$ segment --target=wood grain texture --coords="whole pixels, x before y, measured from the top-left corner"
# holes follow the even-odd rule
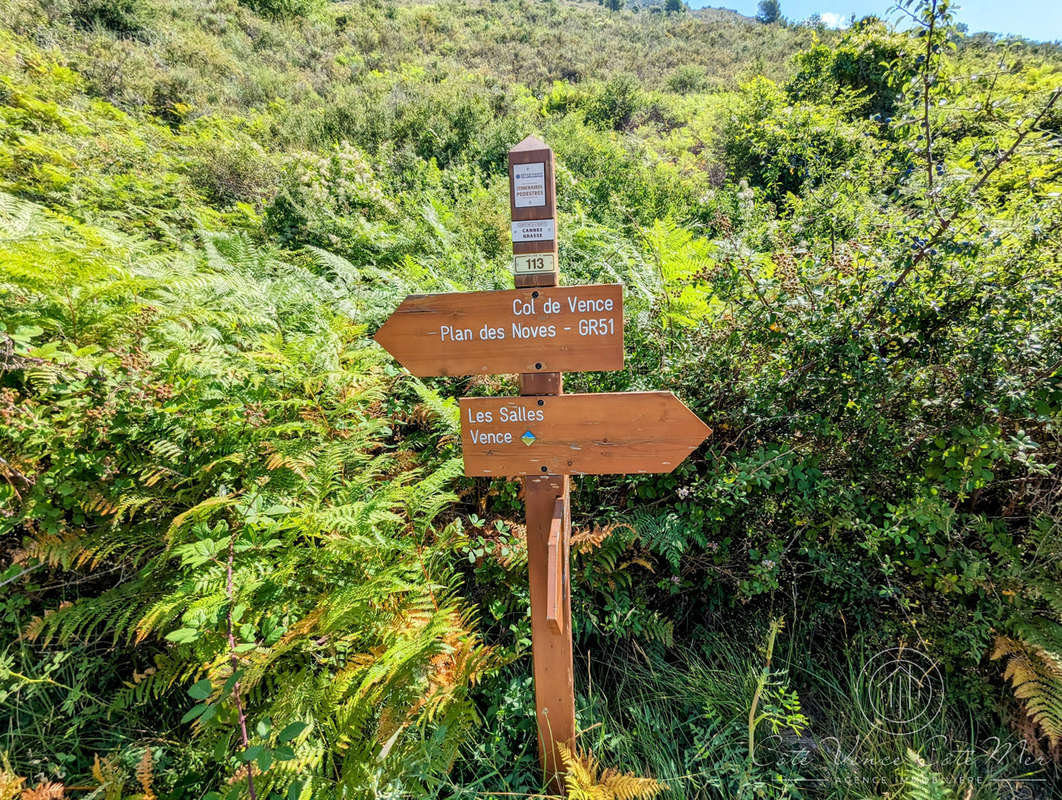
[[[574,748],[576,738],[569,565],[570,533],[569,482],[567,476],[552,475],[540,478],[530,477],[525,480],[526,525],[531,613],[533,671],[540,761],[553,791],[563,794],[563,765],[557,744],[562,743]],[[549,577],[549,534],[556,525],[558,536],[557,556],[559,585],[553,587],[558,594],[551,597]],[[550,619],[550,605],[559,604],[554,614],[564,623],[558,627]]]
[[[460,405],[465,474],[471,476],[508,476],[546,474],[592,474],[665,473],[674,470],[712,431],[670,392],[640,392],[562,395],[555,397],[461,398]],[[526,433],[534,437],[528,445]]]
[[[563,393],[563,373],[554,372],[546,373],[520,373],[519,378],[519,390],[521,395],[555,395]]]
[[[623,368],[623,323],[622,286],[616,284],[408,296],[373,338],[416,376],[617,370]],[[501,330],[501,338],[485,338],[484,329]],[[572,309],[572,303],[589,303],[582,311]],[[551,303],[555,313],[545,313]]]

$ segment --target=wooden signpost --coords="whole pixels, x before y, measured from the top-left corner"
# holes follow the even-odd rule
[[[712,432],[669,391],[563,395],[563,371],[617,370],[623,367],[623,321],[621,285],[559,287],[553,151],[530,136],[509,152],[510,209],[512,220],[514,290],[407,297],[374,338],[416,376],[519,373],[520,397],[462,398],[460,404],[465,473],[471,476],[524,476],[532,634],[532,649],[540,760],[553,789],[563,793],[563,768],[558,745],[576,746],[569,568],[569,475],[578,474],[669,473]]]

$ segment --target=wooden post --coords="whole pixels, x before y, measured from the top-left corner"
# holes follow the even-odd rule
[[[533,666],[540,761],[552,791],[564,794],[563,765],[557,744],[575,747],[574,669],[571,624],[569,557],[570,517],[568,476],[548,474],[524,479],[532,632]],[[535,137],[528,137],[509,152],[510,205],[513,224],[514,281],[516,288],[559,286],[557,250],[554,161],[553,151]],[[520,374],[520,395],[560,395],[563,391],[562,372]]]

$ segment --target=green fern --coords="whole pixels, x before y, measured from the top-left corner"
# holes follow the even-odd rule
[[[903,800],[954,800],[955,796],[954,790],[946,784],[942,777],[937,773],[913,750],[908,748],[906,752],[906,760],[902,772],[904,781]]]
[[[97,642],[155,649],[153,669],[131,676],[110,701],[113,712],[125,712],[206,679],[213,688],[207,701],[223,710],[200,715],[190,728],[203,742],[235,757],[228,722],[233,698],[221,688],[233,677],[227,618],[232,611],[242,700],[251,717],[315,722],[257,781],[260,796],[284,791],[295,779],[342,780],[359,792],[367,775],[401,774],[426,730],[468,731],[476,716],[467,691],[489,663],[465,605],[456,596],[445,545],[430,534],[461,472],[460,461],[434,452],[396,454],[381,404],[394,390],[364,332],[338,309],[356,281],[335,258],[321,274],[286,262],[241,234],[200,233],[201,250],[166,253],[133,238],[100,235],[90,226],[61,224],[41,208],[2,195],[0,239],[0,281],[16,290],[0,294],[0,311],[18,325],[38,321],[39,341],[19,345],[20,390],[41,411],[26,430],[0,429],[2,447],[17,454],[32,483],[13,517],[0,518],[0,530],[34,531],[23,539],[22,556],[87,581],[106,568],[109,581],[33,621],[26,634],[42,643]],[[437,436],[454,436],[453,406],[421,385],[418,394]],[[442,772],[452,763],[460,737],[446,734],[424,768]],[[255,740],[264,747],[280,748],[272,731]],[[87,470],[80,465],[86,453],[101,460]],[[226,555],[233,547],[231,600]],[[66,509],[56,524],[51,508]]]

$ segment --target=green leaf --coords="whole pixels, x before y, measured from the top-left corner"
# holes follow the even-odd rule
[[[191,642],[199,638],[199,631],[189,628],[181,628],[166,634],[165,639],[178,643],[186,643]]]
[[[244,750],[240,757],[243,762],[247,763],[257,758],[261,752],[265,749],[263,745],[259,744],[249,746],[249,747]]]
[[[213,684],[209,679],[205,678],[195,683],[187,692],[193,698],[199,700],[203,700],[210,696],[213,690]]]
[[[194,706],[187,712],[183,716],[180,721],[180,724],[184,724],[192,721],[203,715],[211,706],[205,703]]]
[[[282,743],[288,743],[297,737],[305,730],[309,727],[309,723],[298,721],[289,724],[282,729],[278,736],[278,741]]]
[[[271,728],[271,721],[267,716],[258,721],[255,727],[256,733],[261,737],[267,737]]]
[[[242,669],[236,671],[225,681],[222,692],[226,694],[231,692],[236,683],[238,682],[243,673]]]
[[[11,337],[14,341],[21,343],[26,343],[30,340],[40,335],[45,331],[39,325],[24,325],[17,328]]]
[[[273,754],[278,761],[289,761],[295,759],[295,753],[293,749],[290,745],[280,745],[274,749]]]
[[[263,749],[257,758],[257,763],[260,770],[264,771],[268,770],[272,763],[273,759],[272,753],[267,749]]]

